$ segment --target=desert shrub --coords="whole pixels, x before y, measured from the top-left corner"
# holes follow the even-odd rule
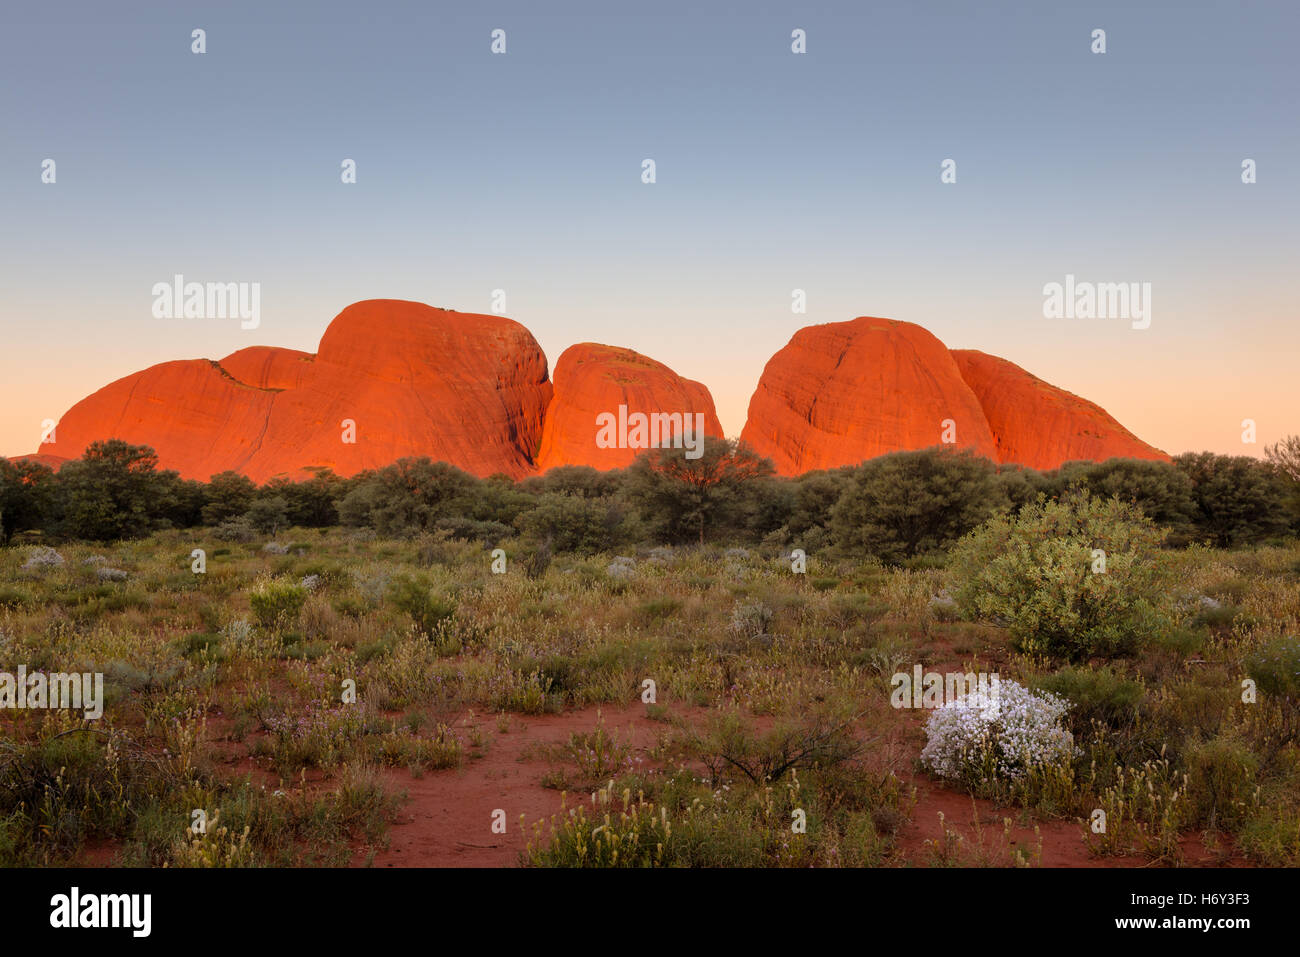
[[[1049,693],[1034,693],[1012,680],[1000,680],[995,690],[972,692],[933,711],[926,724],[927,742],[920,755],[921,763],[937,775],[972,785],[982,785],[992,778],[1015,780],[1034,768],[1068,763],[1073,755],[1073,737],[1061,724],[1070,706],[1064,699]]]
[[[580,781],[592,785],[598,785],[631,766],[630,747],[620,737],[617,731],[612,732],[607,729],[603,719],[599,719],[594,731],[582,733],[571,732],[566,748],[568,755],[576,765]]]
[[[730,623],[730,630],[744,639],[753,640],[767,635],[774,616],[771,608],[762,602],[756,603],[737,603],[732,612]]]
[[[635,615],[638,620],[647,625],[653,625],[674,617],[682,609],[682,602],[676,598],[657,598],[641,604],[635,611]]]
[[[789,772],[810,767],[830,768],[842,764],[857,755],[862,748],[853,735],[851,719],[827,708],[805,716],[779,719],[767,732],[759,733],[733,711],[713,715],[707,734],[692,740],[692,747],[700,755],[714,782],[720,780],[727,771],[739,771],[751,784],[762,785],[778,781]]]
[[[38,601],[32,593],[26,589],[18,586],[0,585],[0,609],[7,608],[18,608],[38,604]]]
[[[371,527],[383,535],[410,535],[433,529],[441,519],[463,516],[471,503],[477,480],[472,476],[446,463],[435,463],[426,458],[404,458],[389,466],[354,478],[352,486],[338,505],[339,520],[346,525]]]
[[[544,541],[539,544],[526,555],[523,563],[526,576],[531,580],[543,578],[552,561],[552,551],[548,541]]]
[[[479,520],[458,516],[439,519],[433,527],[438,532],[445,532],[452,540],[496,542],[510,537],[514,530],[509,526],[500,522],[488,520]]]
[[[243,515],[231,518],[225,519],[215,527],[212,533],[213,537],[220,541],[243,543],[252,542],[256,537],[256,531],[249,519]]]
[[[61,554],[54,549],[47,546],[35,546],[30,551],[22,567],[24,571],[39,570],[37,569],[63,567],[66,561]]]
[[[453,535],[450,529],[438,529],[432,532],[422,533],[416,537],[416,559],[420,566],[427,567],[437,564],[449,564],[455,561],[461,547],[453,543]]]
[[[516,521],[521,533],[530,540],[536,542],[549,542],[555,551],[562,552],[592,553],[612,548],[621,540],[620,531],[623,520],[623,509],[613,500],[547,492],[539,496],[532,510],[521,513]]]
[[[270,736],[269,740],[275,762],[282,771],[296,772],[307,766],[329,768],[342,763],[355,745],[374,729],[364,708],[338,704],[328,705],[313,700],[302,710],[267,716],[265,720]]]
[[[1133,653],[1148,637],[1171,627],[1165,590],[1167,576],[1159,550],[1164,535],[1132,505],[1115,499],[1101,500],[1079,491],[1065,496],[1058,502],[1040,500],[1022,509],[1018,516],[999,516],[963,539],[952,551],[950,565],[955,583],[955,598],[966,614],[1006,623],[1018,650],[1075,659]]]
[[[287,627],[296,622],[309,593],[307,589],[296,583],[282,580],[263,580],[249,595],[250,605],[257,621],[264,628],[273,629]]]
[[[254,866],[256,859],[255,849],[249,843],[250,828],[246,826],[242,831],[236,832],[220,823],[220,811],[212,815],[203,834],[196,834],[188,830],[172,846],[170,864],[177,867],[194,868],[244,868]]]
[[[431,737],[421,737],[408,730],[395,730],[377,738],[373,743],[376,760],[382,765],[434,770],[458,767],[463,760],[463,746],[451,728],[439,722]]]
[[[427,580],[416,576],[401,576],[393,580],[389,586],[388,596],[394,607],[410,615],[415,624],[425,635],[433,636],[441,622],[451,619],[455,612],[455,602],[437,596]]]
[[[856,468],[831,513],[831,528],[836,545],[852,553],[873,555],[896,564],[914,555],[946,547],[990,517],[1005,501],[998,485],[994,464],[967,451],[930,450],[894,453],[873,459]]]
[[[1139,681],[1126,677],[1109,667],[1094,668],[1069,666],[1034,681],[1034,689],[1048,691],[1071,702],[1070,716],[1076,729],[1086,729],[1095,720],[1114,728],[1123,726],[1133,721],[1144,695],[1144,687]]]
[[[1291,807],[1262,807],[1247,820],[1237,836],[1238,845],[1251,859],[1269,866],[1295,866],[1300,860],[1300,818]]]
[[[1258,762],[1254,754],[1241,742],[1229,736],[1222,735],[1209,741],[1197,743],[1189,749],[1186,758],[1191,823],[1235,829],[1248,815],[1256,803],[1256,774]]]
[[[164,762],[121,731],[96,734],[74,726],[22,744],[5,741],[0,750],[0,824],[8,820],[15,828],[6,851],[4,835],[0,835],[0,863],[10,866],[18,862],[13,857],[24,852],[34,855],[26,864],[49,863],[75,851],[86,839],[124,836],[130,828],[137,808],[162,790],[185,785],[186,779],[180,772],[182,761]]]
[[[640,792],[634,799],[630,788],[624,790],[620,807],[611,786],[594,793],[592,815],[582,805],[549,821],[549,832],[543,821],[536,821],[523,861],[532,866],[555,867],[644,867],[679,866],[713,867],[762,865],[767,838],[756,828],[754,819],[715,803],[705,806],[700,800],[671,815],[667,805],[652,803]]]
[[[1261,715],[1263,727],[1273,729],[1273,733],[1265,735],[1273,739],[1267,743],[1266,750],[1271,758],[1278,748],[1289,742],[1293,744],[1300,731],[1300,637],[1283,637],[1266,643],[1247,655],[1244,662],[1247,672],[1263,695],[1257,707],[1268,715]]]
[[[1265,644],[1247,656],[1245,663],[1247,672],[1264,694],[1294,701],[1300,699],[1300,638],[1288,637]]]

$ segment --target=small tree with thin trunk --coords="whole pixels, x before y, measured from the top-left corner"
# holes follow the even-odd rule
[[[685,448],[652,448],[639,456],[628,471],[628,497],[641,513],[643,519],[661,538],[680,542],[695,537],[701,545],[705,543],[706,533],[743,514],[745,494],[754,481],[769,475],[775,470],[771,461],[760,456],[747,446],[733,439],[708,438],[699,458],[687,458]]]

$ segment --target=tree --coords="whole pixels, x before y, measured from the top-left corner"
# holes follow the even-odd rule
[[[849,467],[835,470],[826,470],[807,473],[795,480],[794,504],[789,520],[789,531],[797,536],[816,528],[829,529],[834,508],[852,481],[854,470]]]
[[[207,502],[202,510],[203,522],[208,525],[216,525],[227,519],[244,515],[252,505],[257,495],[257,487],[251,479],[237,472],[229,470],[212,476],[207,491]]]
[[[163,499],[166,504],[160,503],[160,509],[155,512],[163,525],[179,528],[193,527],[202,524],[202,510],[207,501],[208,488],[205,484],[196,480],[182,479],[177,472],[170,470],[158,473],[160,483],[165,490]]]
[[[1300,533],[1300,435],[1290,435],[1272,446],[1265,447],[1265,458],[1284,479],[1283,483],[1287,490],[1287,502],[1292,521],[1293,529]]]
[[[16,532],[44,527],[52,515],[55,491],[54,473],[52,469],[36,461],[24,460],[13,461],[0,457],[0,544],[7,545]]]
[[[774,473],[773,464],[736,439],[710,439],[705,442],[699,458],[687,458],[685,448],[652,448],[642,453],[628,470],[625,493],[647,524],[660,538],[681,543],[695,537],[704,545],[707,531],[736,520],[745,514],[748,494],[754,481]]]
[[[426,458],[403,458],[394,464],[359,477],[339,505],[340,520],[347,525],[370,525],[382,534],[411,534],[432,529],[440,519],[466,514],[477,481],[474,477],[447,463],[435,463]]]
[[[339,520],[334,498],[340,491],[342,480],[328,469],[321,468],[316,471],[307,481],[293,482],[283,478],[272,479],[259,490],[259,497],[281,497],[286,503],[288,525],[305,527],[326,527],[336,524]]]
[[[533,542],[550,544],[557,552],[595,552],[612,548],[619,543],[623,518],[622,510],[612,498],[587,498],[577,494],[565,494],[546,492],[539,496],[533,508],[520,514],[516,520],[519,530]]]
[[[534,494],[549,492],[595,498],[616,494],[621,486],[621,470],[603,472],[590,466],[569,465],[553,467],[541,475],[529,477],[518,484],[521,489]]]
[[[1193,521],[1198,533],[1207,537],[1220,547],[1228,547],[1255,542],[1284,531],[1290,523],[1283,477],[1268,464],[1246,456],[1226,456],[1203,452],[1182,454],[1174,460],[1179,470],[1186,474],[1192,483]]]
[[[1050,498],[1057,498],[1067,488],[1060,470],[1042,472],[1019,465],[1007,463],[997,466],[997,479],[1003,494],[1007,499],[1013,512],[1017,512],[1026,505],[1035,502],[1040,494]]]
[[[153,449],[146,446],[133,446],[119,439],[91,443],[80,460],[64,463],[57,477],[60,524],[64,534],[85,539],[105,541],[148,534],[158,525],[157,518],[174,507],[175,473],[157,473],[158,458]]]
[[[851,551],[874,555],[895,564],[909,557],[945,547],[1006,506],[994,463],[967,450],[956,451],[942,447],[920,451],[891,453],[868,461],[857,468],[832,512],[831,527],[835,544]]]
[[[288,524],[288,504],[285,498],[279,495],[259,497],[244,515],[250,524],[260,532],[273,535],[277,534],[280,529]]]
[[[1187,473],[1166,462],[1126,458],[1113,458],[1102,462],[1073,462],[1064,464],[1060,470],[1066,488],[1076,486],[1086,487],[1094,497],[1103,498],[1115,497],[1136,505],[1157,524],[1184,532],[1188,530],[1195,510],[1192,482]]]
[[[1300,435],[1290,435],[1271,446],[1265,446],[1265,457],[1268,462],[1295,482],[1300,482]]]

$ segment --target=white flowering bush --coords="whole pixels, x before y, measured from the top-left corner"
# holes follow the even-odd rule
[[[1069,760],[1074,751],[1072,735],[1063,727],[1062,720],[1070,706],[1067,700],[1047,692],[1032,692],[1014,681],[1001,680],[994,687],[966,695],[933,711],[926,725],[927,743],[921,753],[921,764],[941,777],[977,784],[992,776],[1013,780],[1023,776],[1029,769],[1063,763]]]

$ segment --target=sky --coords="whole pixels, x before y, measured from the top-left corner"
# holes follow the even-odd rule
[[[313,351],[329,320],[352,301],[392,297],[487,314],[496,288],[554,363],[566,346],[586,340],[633,348],[710,387],[725,432],[738,436],[763,365],[802,326],[872,315],[918,322],[952,348],[979,348],[1099,404],[1140,438],[1173,454],[1201,450],[1250,455],[1300,427],[1300,325],[1295,291],[1300,234],[1300,11],[1296,2],[952,3],[383,3],[68,3],[4,4],[0,26],[0,455],[35,451],[43,422],[114,379],[168,359],[218,357],[255,343]],[[154,318],[152,287],[179,273],[192,280],[261,283],[261,323]],[[1044,285],[1077,281],[1151,283],[1150,327],[1136,330],[1127,319],[1045,318]],[[792,289],[806,291],[807,313],[792,313]],[[492,54],[492,30],[505,30],[506,54]],[[793,30],[806,31],[806,54],[791,52]],[[356,161],[356,183],[341,183],[343,160]],[[192,30],[206,31],[206,53],[192,53]],[[56,182],[42,183],[43,160],[56,160]],[[955,161],[957,182],[941,183],[941,164]],[[656,182],[642,183],[642,160],[654,159]],[[1242,183],[1243,160],[1255,160],[1256,183]],[[1094,29],[1105,30],[1106,53],[1092,53]],[[1243,419],[1256,422],[1256,443],[1243,442]]]

